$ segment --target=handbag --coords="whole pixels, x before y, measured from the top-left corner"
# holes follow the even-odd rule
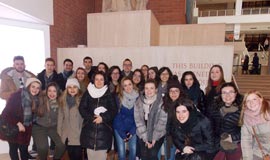
[[[254,135],[255,138],[258,144],[258,145],[263,157],[263,160],[270,160],[270,156],[267,154],[265,154],[262,148],[262,146],[259,140],[255,131],[254,127],[252,127],[252,128]]]
[[[19,132],[19,128],[17,126],[9,124],[2,116],[1,114],[0,117],[0,139],[5,140],[11,139],[17,136]]]

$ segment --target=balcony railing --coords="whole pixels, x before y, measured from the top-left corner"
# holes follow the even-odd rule
[[[220,16],[231,16],[235,15],[235,9],[228,9],[226,10],[214,10],[200,11],[199,17],[203,17]],[[240,14],[244,15],[248,15],[261,14],[270,14],[270,8],[244,8],[246,9],[242,9],[242,13]]]

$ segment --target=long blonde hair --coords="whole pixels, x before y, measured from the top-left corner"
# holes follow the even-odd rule
[[[261,109],[260,113],[264,114],[263,115],[263,118],[268,121],[269,120],[270,120],[268,117],[269,116],[270,108],[269,103],[268,103],[260,92],[256,90],[253,90],[249,91],[245,94],[244,99],[242,104],[242,108],[239,120],[239,125],[241,126],[243,125],[243,121],[244,113],[247,107],[246,105],[247,101],[247,97],[252,94],[258,95],[257,96],[261,99],[262,99]]]

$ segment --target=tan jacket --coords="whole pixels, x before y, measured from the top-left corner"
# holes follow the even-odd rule
[[[0,79],[1,79],[0,94],[0,98],[5,99],[3,100],[7,100],[10,96],[10,95],[15,92],[20,88],[17,88],[15,83],[14,82],[13,78],[7,73],[9,73],[13,70],[16,70],[12,67],[9,67],[5,69],[1,72]],[[28,78],[32,77],[36,77],[35,76],[34,74],[30,72],[25,70],[24,73],[24,77]]]
[[[241,146],[242,150],[243,160],[262,160],[262,154],[260,150],[257,142],[253,135],[252,127],[245,124],[244,124],[241,129]],[[270,154],[270,121],[266,122],[266,123],[254,126],[258,138],[263,148],[264,153],[266,154]]]
[[[61,138],[63,143],[65,143],[65,142],[68,137],[68,145],[80,145],[80,135],[82,127],[82,124],[83,120],[80,114],[78,109],[81,97],[77,97],[76,101],[76,105],[70,109],[68,107],[66,103],[66,91],[64,91],[62,97],[61,95],[60,103],[60,107],[58,111],[58,116],[57,131]]]

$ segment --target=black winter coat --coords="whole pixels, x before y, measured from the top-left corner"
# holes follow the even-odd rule
[[[82,147],[83,147],[95,150],[105,150],[110,148],[112,144],[112,138],[113,134],[112,123],[115,116],[117,112],[117,109],[115,100],[109,90],[108,88],[104,95],[99,98],[95,98],[91,97],[88,91],[85,92],[81,100],[79,107],[79,111],[81,115],[84,120],[83,123],[83,127],[81,133],[80,140]],[[97,107],[101,107],[100,106],[106,107],[107,111],[99,115],[102,117],[102,123],[98,124],[93,123],[94,117],[95,116],[94,111]]]
[[[233,142],[237,143],[240,142],[241,135],[240,130],[241,132],[241,128],[238,124],[241,110],[240,109],[235,103],[234,106],[238,107],[238,110],[234,112],[228,113],[223,116],[221,113],[220,109],[224,106],[225,106],[224,102],[216,100],[212,104],[208,109],[207,112],[208,118],[210,119],[212,127],[213,127],[214,139],[214,144],[216,149],[220,148],[219,147],[220,141],[220,137],[222,133],[227,133],[231,135]]]
[[[52,75],[52,79],[50,80],[51,81],[46,84],[45,78],[46,70],[44,70],[38,74],[37,77],[41,82],[42,84],[41,88],[43,89],[41,90],[45,90],[47,85],[48,85],[48,83],[53,82],[57,83],[57,84],[62,91],[66,90],[65,89],[65,87],[66,81],[62,78],[64,77],[59,76],[55,70]]]
[[[210,122],[206,117],[201,114],[197,114],[198,122],[192,129],[188,136],[190,140],[190,145],[188,145],[196,149],[194,150],[198,152],[212,153],[214,149],[213,148],[213,141],[212,130]],[[172,134],[173,141],[177,149],[178,149],[182,152],[185,146],[185,137],[187,136],[184,131],[180,126],[179,123],[174,123],[175,126],[173,128],[171,132]]]

